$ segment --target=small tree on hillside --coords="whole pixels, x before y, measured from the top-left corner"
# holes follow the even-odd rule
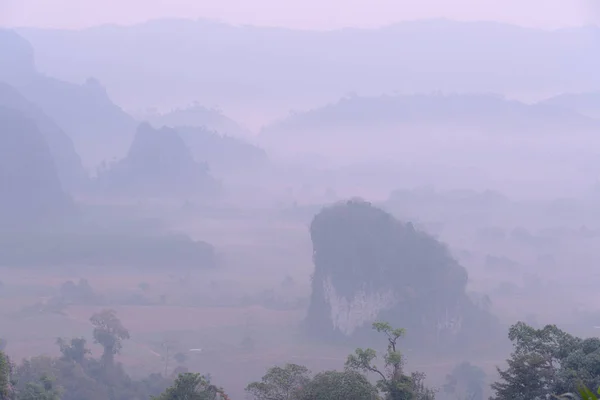
[[[90,319],[90,320],[94,327],[93,334],[95,342],[101,345],[104,349],[102,359],[105,364],[112,364],[114,359],[114,355],[119,353],[122,347],[122,341],[130,338],[129,332],[122,324],[117,316],[115,311],[106,309],[94,314]]]
[[[283,367],[274,367],[270,368],[260,382],[254,382],[249,384],[245,389],[253,399],[260,400],[292,400],[299,399],[301,391],[310,381],[310,371],[304,366],[293,364],[287,364]]]
[[[62,354],[62,358],[65,360],[73,361],[79,364],[83,362],[86,356],[92,352],[86,348],[86,342],[85,338],[72,338],[68,343],[66,339],[58,338],[56,342],[59,347]]]
[[[346,364],[346,368],[359,371],[375,373],[380,378],[377,383],[379,390],[385,394],[386,399],[393,400],[432,400],[435,396],[435,392],[424,385],[424,374],[420,373],[414,373],[410,375],[405,375],[403,369],[404,361],[402,355],[398,349],[398,341],[405,333],[403,329],[395,329],[389,324],[385,322],[375,322],[372,327],[378,332],[383,333],[387,336],[388,344],[387,351],[384,356],[385,368],[382,370],[375,365],[374,361],[377,357],[376,351],[370,348],[364,349],[357,348],[354,354],[349,355]]]
[[[55,387],[54,382],[51,378],[45,375],[40,378],[39,382],[28,382],[26,385],[24,390],[18,393],[17,400],[61,400],[61,389]]]
[[[318,374],[303,388],[299,397],[300,400],[377,400],[379,399],[377,388],[369,381],[367,377],[358,371],[350,370],[344,371],[325,371]]]
[[[229,397],[224,393],[223,389],[211,384],[209,380],[197,373],[184,373],[179,375],[171,387],[170,387],[158,397],[154,397],[153,400],[229,400]]]

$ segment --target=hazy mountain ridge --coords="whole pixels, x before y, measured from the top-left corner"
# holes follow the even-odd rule
[[[428,92],[435,90],[527,94],[539,94],[595,89],[600,89],[600,78],[595,71],[600,70],[600,29],[591,27],[545,31],[489,22],[457,22],[442,20],[407,22],[379,29],[348,29],[320,32],[246,26],[233,26],[214,22],[182,20],[160,20],[127,27],[105,26],[76,31],[33,29],[18,29],[36,48],[40,68],[54,76],[75,81],[94,75],[106,84],[111,94],[121,104],[132,104],[141,99],[156,106],[173,105],[193,101],[220,105],[228,110],[242,105],[254,109],[269,107],[280,112],[330,100],[350,91],[366,94]],[[145,83],[149,78],[155,82],[151,87]]]
[[[295,113],[263,129],[259,136],[259,141],[273,157],[284,157],[306,163],[318,157],[327,161],[327,165],[339,167],[362,163],[394,163],[399,179],[416,184],[420,181],[451,188],[465,178],[482,190],[488,188],[503,190],[508,184],[506,175],[512,176],[511,187],[518,187],[523,193],[528,190],[545,191],[556,181],[576,187],[593,178],[600,165],[594,147],[599,143],[600,121],[561,107],[542,104],[527,104],[493,95],[470,94],[460,95],[358,96],[343,98],[337,102],[301,113]],[[386,171],[373,174],[369,181],[374,181]]]
[[[510,134],[517,131],[520,136],[527,134],[544,135],[551,133],[567,134],[574,129],[587,132],[593,132],[600,129],[600,123],[591,118],[561,107],[543,104],[530,105],[493,95],[445,95],[434,94],[429,95],[360,97],[356,96],[342,98],[337,102],[303,112],[295,113],[262,129],[261,138],[269,142],[285,141],[301,133],[304,138],[315,135],[321,138],[328,135],[318,131],[325,129],[338,130],[347,128],[349,132],[368,128],[373,136],[373,130],[401,126],[405,128],[429,126],[441,126],[450,128],[463,128],[488,133]]]
[[[50,77],[38,72],[35,65],[34,51],[27,41],[10,30],[0,30],[0,61],[0,80],[12,85],[27,99],[38,106],[62,128],[73,141],[78,152],[87,166],[92,166],[105,159],[119,154],[112,154],[112,148],[125,147],[130,143],[135,127],[135,120],[113,103],[97,80],[87,78],[86,83],[81,85]]]
[[[594,92],[566,93],[552,97],[540,103],[545,104],[552,105],[575,111],[594,118],[600,118],[600,91]]]
[[[65,189],[71,190],[79,188],[86,183],[87,176],[80,159],[69,136],[49,117],[37,106],[26,99],[14,88],[4,83],[0,82],[0,105],[13,110],[21,112],[26,118],[30,118],[35,124],[42,135],[48,147],[53,159],[59,177],[62,184]]]
[[[0,226],[5,229],[17,226],[21,228],[39,224],[55,218],[60,218],[72,211],[73,204],[68,195],[63,191],[50,150],[45,139],[33,121],[18,111],[0,105],[0,125],[2,134],[0,136]]]
[[[165,113],[154,113],[140,116],[141,120],[147,121],[156,128],[164,126],[174,127],[181,126],[189,126],[202,127],[221,133],[219,134],[235,137],[247,137],[251,136],[251,132],[232,119],[225,115],[219,110],[209,108],[196,104],[192,104],[191,106],[182,108],[177,108]]]
[[[132,144],[126,157],[101,171],[98,176],[98,183],[109,193],[120,195],[130,195],[146,197],[164,197],[214,194],[217,184],[209,173],[207,164],[195,161],[189,148],[174,129],[166,127],[159,129],[154,129],[147,123],[142,123],[138,127]]]
[[[242,139],[221,134],[201,127],[185,126],[176,126],[175,129],[193,153],[195,159],[199,162],[206,162],[209,166],[210,170],[223,173],[240,172],[248,171],[249,169],[266,166],[269,160],[266,152],[262,148],[255,145]]]

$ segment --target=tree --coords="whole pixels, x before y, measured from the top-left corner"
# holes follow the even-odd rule
[[[473,365],[468,362],[463,362],[455,367],[450,374],[446,375],[446,382],[444,386],[444,390],[446,393],[454,395],[456,400],[484,400],[484,395],[485,379],[486,375],[484,371],[479,367]]]
[[[379,376],[377,384],[378,388],[384,393],[386,398],[390,400],[429,400],[434,398],[435,392],[425,387],[424,382],[424,374],[420,373],[414,373],[410,375],[404,374],[403,369],[404,360],[400,352],[397,347],[397,342],[404,334],[404,329],[399,328],[395,329],[388,322],[374,322],[373,329],[386,335],[388,343],[387,351],[384,357],[385,367],[383,371],[375,365],[374,361],[377,357],[376,351],[370,348],[364,349],[357,348],[354,354],[349,355],[345,365],[347,369],[373,373]]]
[[[119,319],[118,319],[114,310],[105,309],[93,315],[90,319],[91,322],[94,327],[93,334],[95,342],[103,346],[104,350],[102,357],[105,364],[112,364],[115,355],[119,353],[122,347],[122,341],[130,338],[128,330],[124,327]]]
[[[581,346],[581,339],[572,336],[553,325],[548,325],[541,329],[536,329],[522,322],[518,322],[509,329],[509,338],[513,344],[514,349],[507,361],[509,367],[504,370],[497,368],[500,377],[499,381],[493,383],[491,387],[495,394],[491,400],[529,400],[539,398],[546,398],[557,393],[563,393],[575,389],[574,372],[585,369],[580,357],[578,362],[574,357],[569,371],[561,369],[563,362]]]
[[[45,375],[40,378],[39,382],[30,382],[26,383],[25,389],[18,393],[17,400],[61,400],[61,390],[54,386],[54,381],[48,376]]]
[[[168,377],[169,362],[170,364],[171,355],[174,345],[175,347],[175,342],[171,340],[167,339],[165,339],[161,342],[161,346],[164,351],[164,353],[162,357],[164,361],[164,375]]]
[[[12,389],[11,378],[12,367],[9,358],[0,350],[0,400],[11,400],[13,391]]]
[[[197,373],[184,373],[179,375],[172,386],[159,396],[152,399],[157,400],[229,400],[228,396],[224,393],[223,389],[217,387],[211,384],[209,380]]]
[[[596,393],[592,392],[585,384],[580,383],[578,387],[577,392],[581,400],[598,400],[598,395],[600,395],[600,387]],[[566,400],[571,400],[576,398],[573,393],[566,393],[560,396],[556,396],[557,399]]]
[[[58,338],[56,342],[59,347],[62,354],[64,360],[73,361],[81,365],[85,358],[88,354],[92,354],[90,350],[86,348],[86,340],[83,338],[73,338],[68,342],[62,338]]]
[[[310,382],[310,372],[306,367],[294,364],[287,364],[283,367],[274,367],[270,368],[260,381],[251,383],[245,389],[251,397],[257,400],[292,400],[299,399],[303,388]]]
[[[377,388],[370,383],[366,376],[356,371],[351,370],[341,371],[327,371],[317,374],[303,389],[299,397],[300,400],[373,400],[379,399]]]

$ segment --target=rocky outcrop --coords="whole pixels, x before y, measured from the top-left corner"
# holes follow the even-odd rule
[[[350,200],[324,209],[314,217],[311,227],[315,268],[312,281],[312,294],[306,322],[309,329],[314,335],[323,338],[354,338],[369,334],[372,322],[382,320],[406,329],[413,340],[430,345],[456,343],[473,332],[472,326],[479,324],[480,333],[483,322],[487,323],[491,321],[484,311],[477,308],[466,295],[467,273],[450,255],[445,246],[432,237],[415,229],[411,223],[402,223],[386,212],[360,200]]]

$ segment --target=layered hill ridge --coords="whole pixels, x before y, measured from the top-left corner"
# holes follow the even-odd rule
[[[310,31],[250,26],[236,26],[202,20],[154,20],[131,26],[105,26],[79,30],[56,30],[29,28],[18,30],[35,46],[39,68],[51,75],[78,82],[89,76],[95,76],[105,84],[118,102],[129,107],[167,107],[198,100],[205,104],[218,104],[225,109],[246,107],[250,116],[265,108],[276,109],[279,115],[291,109],[304,109],[311,104],[322,103],[352,91],[363,94],[376,94],[397,91],[401,93],[424,93],[436,90],[501,93],[539,98],[554,93],[600,89],[600,27],[587,27],[550,31],[525,28],[493,22],[463,22],[440,20],[405,22],[378,29],[344,29],[328,31]]]
[[[568,125],[575,128],[595,129],[596,122],[577,112],[546,103],[534,104],[527,104],[496,95],[476,94],[419,94],[415,95],[347,96],[334,103],[293,114],[264,128],[261,134],[266,135],[273,131],[287,129],[309,129],[326,127],[383,125],[392,123],[421,124],[425,123],[466,124],[489,130],[496,129],[553,127],[558,123],[562,129]]]
[[[144,116],[143,119],[147,121],[156,128],[164,126],[174,127],[181,126],[199,127],[218,132],[223,135],[240,138],[247,138],[251,136],[251,132],[218,110],[207,108],[197,104],[194,104],[188,107],[178,108],[165,113],[156,113]]]
[[[266,166],[269,160],[266,152],[261,148],[243,139],[222,134],[205,128],[192,126],[175,126],[174,128],[192,152],[196,161],[208,163],[211,171],[222,173],[238,173]]]
[[[98,179],[111,193],[129,195],[143,195],[157,197],[185,196],[213,194],[217,187],[216,181],[209,175],[208,164],[196,162],[191,152],[176,130],[166,127],[155,129],[148,123],[142,123],[138,127],[133,141],[126,157],[108,168],[99,175]]]
[[[600,91],[594,92],[567,93],[552,97],[540,103],[542,104],[556,106],[571,110],[594,118],[600,119]]]
[[[92,168],[103,160],[124,155],[132,137],[136,124],[133,118],[112,102],[104,89],[96,79],[87,79],[83,86],[50,77],[37,72],[34,50],[28,42],[13,31],[0,29],[0,76],[0,80],[14,87],[28,100],[38,106],[64,130],[74,143],[86,166]]]
[[[325,106],[291,114],[287,117],[263,128],[258,141],[268,147],[287,152],[304,151],[314,151],[332,155],[334,150],[338,153],[345,150],[362,153],[369,150],[388,151],[395,147],[402,149],[401,143],[417,143],[435,138],[452,142],[457,145],[463,140],[484,144],[493,140],[501,141],[509,138],[527,141],[542,141],[563,140],[575,134],[590,135],[600,131],[600,121],[565,108],[549,104],[527,104],[494,95],[473,94],[429,95],[413,95],[351,96]],[[343,149],[338,145],[342,139],[344,143]]]
[[[0,224],[3,228],[16,227],[22,228],[43,223],[70,214],[73,210],[73,204],[70,198],[64,191],[61,185],[50,149],[34,121],[18,111],[0,105]]]
[[[87,175],[82,165],[80,157],[76,152],[72,141],[68,135],[39,107],[29,101],[24,97],[13,87],[7,84],[0,82],[0,106],[22,113],[26,117],[32,120],[41,134],[47,145],[56,168],[57,173],[63,187],[69,191],[75,191],[81,188],[87,182]]]

